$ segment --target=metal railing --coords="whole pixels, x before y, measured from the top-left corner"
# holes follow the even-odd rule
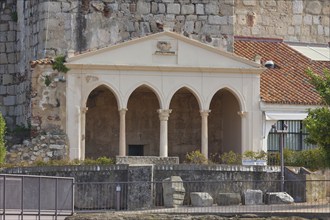
[[[26,216],[36,216],[36,219],[42,219],[42,216],[53,216],[55,220],[59,216],[68,216],[73,214],[74,210],[74,179],[72,178],[53,177],[43,176],[21,175],[16,175],[0,174],[0,213],[1,219],[6,219],[6,216],[19,216],[21,220]]]
[[[121,183],[104,182],[76,183],[75,211],[79,212],[109,210],[122,210],[131,211],[130,207],[135,207],[137,205],[141,207],[133,209],[143,212],[162,213],[264,213],[311,213],[330,214],[330,180],[285,181],[284,191],[292,197],[294,201],[285,203],[278,200],[277,202],[270,202],[269,198],[271,192],[280,192],[281,186],[281,181],[277,180],[259,181],[243,181],[194,181],[172,182],[172,190],[175,191],[177,184],[184,187],[184,194],[182,203],[174,207],[166,207],[164,203],[164,191],[162,182],[119,182]],[[205,192],[209,194],[213,200],[212,204],[204,207],[196,206],[192,203],[191,192]],[[260,190],[262,197],[260,201],[256,204],[246,204],[245,193],[249,190]],[[240,201],[233,204],[225,204],[222,198],[223,194],[232,193]],[[139,201],[139,199],[131,199],[131,197],[137,198],[141,197],[141,204],[130,204],[133,201]],[[150,204],[145,202],[146,206],[142,204],[146,196],[150,196]],[[143,184],[147,187],[138,189]],[[144,190],[150,188],[150,193]]]

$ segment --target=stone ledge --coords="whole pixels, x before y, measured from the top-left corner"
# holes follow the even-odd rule
[[[179,158],[177,157],[166,157],[148,156],[127,156],[123,157],[119,156],[116,156],[116,164],[147,164],[162,165],[166,165],[179,164]]]

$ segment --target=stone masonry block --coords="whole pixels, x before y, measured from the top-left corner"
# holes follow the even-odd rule
[[[210,4],[206,4],[205,7],[205,14],[211,14],[215,15],[219,14],[219,6],[217,4],[209,3]]]
[[[230,205],[237,205],[241,204],[241,197],[239,193],[219,193],[216,199],[216,203],[219,205],[223,206]]]
[[[309,13],[316,15],[319,15],[321,13],[322,7],[321,3],[318,1],[309,1],[306,8],[306,12]]]
[[[180,4],[168,4],[167,7],[167,13],[170,14],[180,14]]]
[[[255,6],[256,4],[256,0],[244,0],[242,1],[245,6]]]
[[[205,14],[204,13],[204,5],[202,4],[196,4],[196,14],[201,15]]]
[[[6,43],[0,43],[0,53],[6,52],[5,51],[6,49],[5,44]]]
[[[4,24],[0,24],[0,32],[4,32],[8,31],[9,27],[8,23],[2,23]]]
[[[0,85],[0,95],[5,95],[7,92],[7,86]]]
[[[165,4],[160,3],[158,6],[158,9],[159,13],[165,13],[166,11],[166,9]]]
[[[4,105],[7,106],[11,106],[16,104],[16,96],[6,96],[8,97],[4,97],[3,102]]]
[[[226,16],[210,15],[209,18],[209,23],[212,24],[227,24],[228,22],[227,16]]]
[[[192,206],[199,207],[205,207],[212,206],[213,204],[213,198],[208,194],[210,193],[204,192],[191,192],[190,195]]]
[[[293,25],[301,25],[302,23],[302,15],[293,15],[293,21],[292,19]]]
[[[181,13],[184,14],[193,14],[195,10],[194,5],[183,5],[181,9]]]
[[[150,3],[148,2],[138,1],[137,6],[137,13],[142,14],[149,14],[150,12]]]
[[[167,178],[162,181],[163,192],[164,204],[165,207],[176,207],[182,205],[183,203],[184,198],[185,194],[185,189],[183,185],[183,182],[180,176],[172,176],[169,178]]]
[[[304,19],[304,24],[308,25],[312,25],[312,16],[310,15],[305,15],[303,21]]]
[[[262,197],[263,199],[263,194],[261,190],[255,190],[249,189],[244,193],[244,197],[245,205],[258,205],[263,204]]]
[[[293,1],[292,9],[294,14],[301,14],[303,11],[303,0],[295,0],[297,1]]]
[[[3,85],[7,85],[13,83],[13,76],[9,74],[4,74],[3,76],[2,83]]]
[[[7,64],[8,62],[7,57],[5,53],[1,53],[0,56],[0,64]]]
[[[271,193],[266,193],[266,203],[269,204],[290,204],[294,203],[294,200],[288,193],[284,192],[269,192]]]

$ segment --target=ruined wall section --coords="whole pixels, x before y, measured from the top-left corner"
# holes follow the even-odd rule
[[[327,44],[330,40],[330,35],[329,31],[330,25],[330,2],[326,0],[247,0],[235,0],[235,35],[245,36],[282,38],[287,41],[299,42],[320,43]]]

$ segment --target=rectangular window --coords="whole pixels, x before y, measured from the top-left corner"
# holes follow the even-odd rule
[[[143,156],[144,154],[144,145],[129,145],[128,148],[128,155],[131,156]]]
[[[290,121],[285,121],[281,120],[276,123],[277,130],[282,130],[283,126],[284,123],[288,125],[288,132],[285,136],[284,144],[284,148],[286,148],[292,150],[305,150],[317,147],[315,145],[311,145],[306,143],[305,140],[308,136],[307,130],[306,129],[302,122],[303,121],[298,120]],[[280,135],[279,133],[275,133],[272,129],[269,133],[268,138],[268,151],[279,151],[279,145]]]

